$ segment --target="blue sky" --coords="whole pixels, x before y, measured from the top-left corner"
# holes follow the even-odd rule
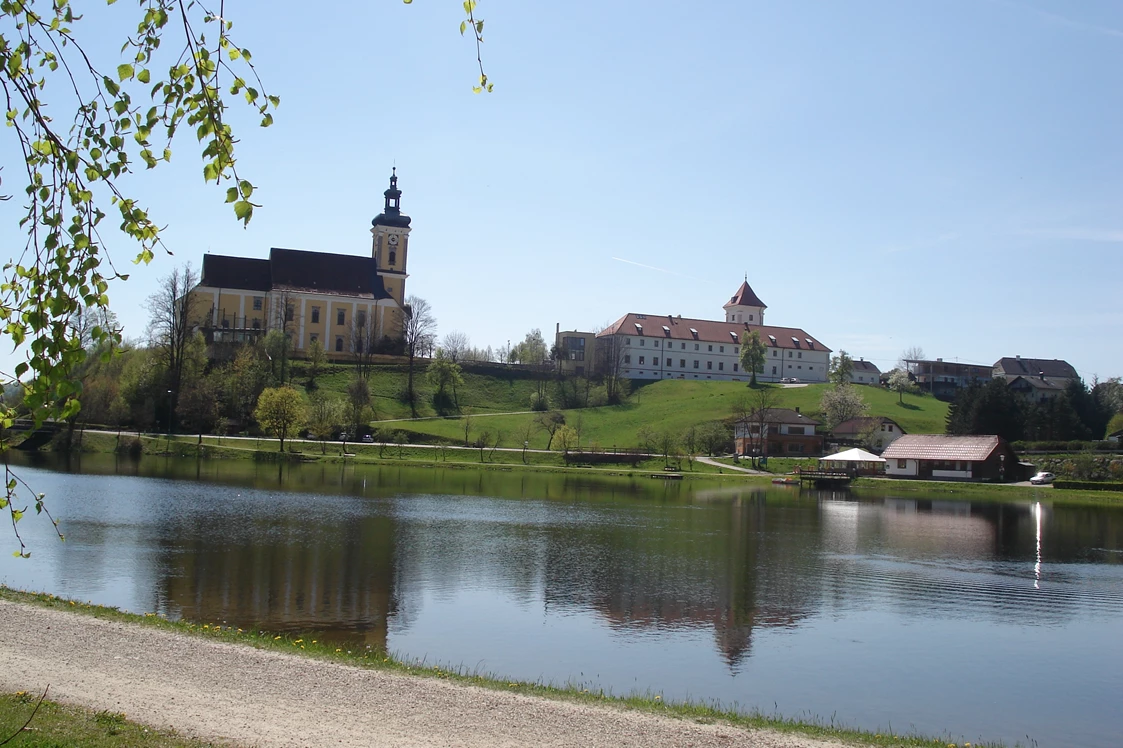
[[[502,347],[534,328],[590,329],[630,312],[716,318],[745,275],[768,307],[768,324],[801,327],[830,346],[890,368],[905,347],[921,346],[928,356],[989,364],[1003,356],[1065,358],[1086,378],[1123,375],[1123,3],[1115,1],[963,0],[929,1],[553,3],[480,0],[478,15],[486,20],[483,62],[496,87],[491,95],[474,95],[475,46],[459,36],[460,2],[380,0],[317,13],[308,3],[227,1],[225,11],[281,106],[268,131],[241,124],[240,166],[264,204],[247,230],[234,221],[220,190],[202,183],[200,165],[184,139],[170,167],[137,179],[175,257],[161,257],[112,289],[112,304],[131,338],[144,333],[144,299],[175,262],[199,263],[204,252],[264,257],[271,246],[365,255],[392,164],[398,165],[403,209],[414,218],[407,291],[431,301],[441,332],[465,331],[476,346]],[[0,206],[0,238],[16,247],[18,198]],[[134,4],[121,2],[91,21],[91,29],[130,17]],[[119,263],[136,252],[121,239],[110,247]],[[108,44],[105,67],[116,66],[118,45]],[[10,142],[0,137],[4,163],[12,163]]]

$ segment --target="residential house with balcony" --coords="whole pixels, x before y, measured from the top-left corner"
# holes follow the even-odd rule
[[[734,433],[735,448],[738,454],[745,455],[784,456],[817,456],[823,453],[824,439],[816,430],[822,423],[804,415],[798,409],[770,408],[763,411],[757,411],[736,423]]]

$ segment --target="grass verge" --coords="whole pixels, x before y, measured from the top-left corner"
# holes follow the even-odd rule
[[[14,748],[51,748],[79,745],[89,748],[147,747],[162,748],[201,748],[220,745],[186,738],[173,731],[151,728],[128,720],[125,714],[111,711],[95,711],[61,704],[46,699],[35,709],[41,694],[19,692],[12,694],[0,694],[0,745],[12,736],[10,744]]]
[[[958,745],[947,738],[864,731],[848,727],[829,719],[812,717],[799,719],[757,712],[743,713],[722,705],[691,702],[666,702],[658,691],[618,696],[597,687],[578,683],[559,686],[537,682],[513,681],[494,674],[484,674],[462,668],[399,659],[388,653],[372,649],[347,648],[318,640],[312,636],[276,635],[263,631],[249,631],[219,624],[172,621],[154,613],[134,614],[117,609],[69,600],[52,595],[13,590],[0,585],[0,599],[137,625],[149,626],[184,635],[195,636],[299,656],[309,657],[412,676],[432,678],[491,689],[593,705],[629,709],[705,723],[719,721],[749,729],[767,729],[841,741],[850,745],[943,748]],[[972,743],[967,745],[999,748],[1002,743]],[[201,743],[152,743],[156,745],[205,745]],[[42,745],[70,744],[66,740]],[[122,745],[126,743],[103,743],[107,745]]]

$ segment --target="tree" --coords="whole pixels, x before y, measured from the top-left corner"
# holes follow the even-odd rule
[[[606,404],[614,405],[624,401],[630,393],[630,380],[623,376],[623,364],[625,352],[624,340],[623,336],[611,334],[599,335],[606,327],[598,330],[594,348],[594,373],[601,379],[605,388]]]
[[[149,329],[152,346],[163,363],[167,376],[166,386],[169,392],[169,412],[175,412],[183,381],[183,377],[189,342],[193,334],[194,308],[193,297],[190,292],[198,282],[198,276],[188,262],[181,268],[174,268],[171,273],[160,279],[157,289],[148,299],[148,308],[151,315]]]
[[[1116,413],[1109,421],[1104,438],[1110,435],[1123,430],[1123,413]]]
[[[508,355],[508,362],[515,362],[527,365],[536,365],[549,361],[549,349],[539,328],[536,328],[527,333],[523,341],[515,345]]]
[[[267,384],[269,373],[267,363],[262,351],[258,346],[243,346],[238,351],[233,362],[225,369],[228,415],[241,423],[243,428],[252,413],[259,396]]]
[[[418,296],[410,296],[404,309],[403,336],[408,363],[407,395],[412,413],[416,417],[416,392],[414,386],[414,378],[415,358],[431,344],[437,329],[437,324],[428,302]]]
[[[346,388],[346,392],[349,409],[350,426],[352,437],[356,439],[360,429],[367,421],[371,400],[369,385],[366,379],[356,374]]]
[[[344,407],[340,401],[329,398],[322,394],[312,396],[308,417],[307,425],[311,435],[320,440],[322,453],[326,453],[326,443],[336,432],[344,417]]]
[[[903,351],[898,362],[898,367],[908,372],[915,374],[914,365],[909,363],[911,361],[925,360],[925,354],[922,347],[913,345]]]
[[[780,391],[773,385],[763,385],[740,398],[733,404],[733,414],[735,421],[736,433],[744,433],[752,465],[756,467],[758,458],[767,453],[767,439],[772,411],[779,401]]]
[[[577,447],[579,437],[575,429],[571,426],[563,424],[558,428],[553,436],[553,440],[557,442],[558,448],[566,454]]]
[[[290,430],[305,422],[307,416],[305,406],[299,392],[290,386],[263,389],[253,415],[263,430],[279,437],[280,444],[279,451],[283,451],[284,441]]]
[[[537,414],[536,419],[541,428],[547,432],[549,437],[546,449],[550,450],[555,436],[557,432],[566,422],[565,415],[559,411],[548,411]]]
[[[732,433],[728,426],[720,421],[711,421],[701,424],[698,428],[698,438],[700,448],[712,457],[718,454],[723,454],[730,451],[730,447],[732,440]]]
[[[364,310],[359,310],[353,317],[348,329],[350,350],[354,359],[356,374],[364,378],[369,377],[372,371],[374,361],[374,357],[379,346],[379,340],[374,321]]]
[[[292,345],[292,340],[288,333],[278,329],[272,329],[267,332],[263,340],[262,345],[273,381],[280,385],[286,384],[288,367]]]
[[[233,183],[226,196],[239,220],[251,220],[253,184],[237,175],[234,153],[235,136],[226,118],[225,92],[246,100],[262,115],[261,126],[269,126],[278,98],[264,94],[248,53],[233,43],[230,22],[193,3],[141,3],[136,34],[124,42],[129,54],[121,65],[101,59],[84,35],[82,19],[65,0],[48,3],[27,0],[0,5],[0,14],[15,30],[0,32],[0,80],[7,96],[9,130],[22,154],[21,171],[27,174],[26,187],[16,190],[24,199],[27,242],[19,258],[5,267],[0,302],[0,316],[17,349],[26,346],[27,355],[11,375],[26,382],[28,408],[38,422],[49,416],[65,419],[79,408],[71,370],[84,359],[81,341],[68,329],[67,320],[79,307],[107,308],[109,280],[127,277],[106,266],[101,221],[109,213],[120,214],[120,231],[139,245],[138,261],[149,262],[161,243],[161,227],[136,198],[144,182],[131,176],[136,163],[152,169],[171,159],[171,143],[179,129],[190,128],[200,144],[205,182]],[[103,342],[115,338],[117,332],[102,327],[94,336]],[[204,38],[199,27],[209,24],[216,32]]]
[[[831,358],[829,366],[828,377],[830,382],[836,385],[843,385],[850,384],[854,366],[852,358],[845,350],[840,350],[838,355]]]
[[[308,383],[310,388],[315,389],[315,378],[322,372],[326,365],[327,361],[327,354],[320,340],[317,338],[311,342],[307,351],[308,361],[308,368],[307,370],[309,378]]]
[[[461,331],[451,331],[444,336],[440,349],[448,359],[455,363],[467,359],[467,355],[471,348],[469,336]]]
[[[740,362],[743,370],[748,370],[751,374],[750,387],[757,387],[757,373],[763,370],[766,354],[766,348],[760,337],[759,331],[755,330],[749,331],[743,331],[741,337],[741,343]]]
[[[701,440],[698,426],[689,426],[681,435],[678,440],[684,452],[691,470],[693,469],[693,463],[695,457],[701,449]]]
[[[181,421],[190,427],[198,436],[198,444],[202,444],[202,434],[214,431],[221,417],[222,409],[222,394],[223,385],[220,372],[214,371],[209,376],[196,378],[184,391],[179,401],[177,413]]]
[[[444,355],[444,351],[439,349],[436,356],[431,362],[426,371],[426,376],[430,384],[438,388],[433,396],[433,403],[439,413],[444,414],[451,410],[450,405],[457,404],[456,387],[464,384],[460,365]],[[451,400],[446,391],[450,386],[452,390]]]
[[[859,391],[849,383],[828,388],[823,394],[820,400],[820,410],[830,430],[840,423],[865,415],[869,408]]]
[[[890,374],[888,380],[889,390],[899,393],[899,403],[903,405],[903,394],[915,392],[916,388],[907,370],[903,368],[896,368]]]

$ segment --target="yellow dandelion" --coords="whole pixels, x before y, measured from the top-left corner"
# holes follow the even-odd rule
[[[281,639],[281,636],[278,635],[274,637],[274,639],[275,641]]]
[[[657,695],[656,697],[655,695],[655,700],[657,700],[657,701],[661,700],[661,696]]]
[[[339,648],[335,649],[336,653],[340,653],[343,651]]]
[[[301,639],[299,639],[295,640],[295,643],[302,643],[303,641],[302,637]]]

